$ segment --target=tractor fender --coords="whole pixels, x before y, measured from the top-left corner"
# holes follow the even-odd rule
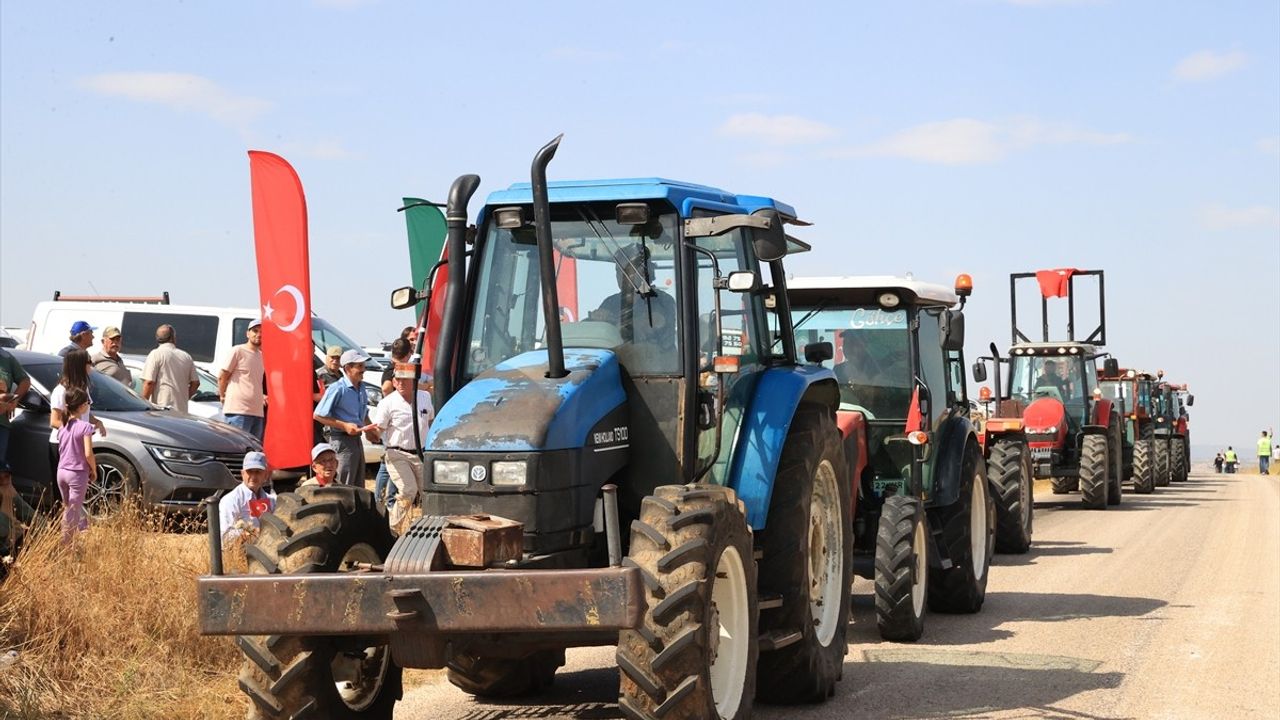
[[[1108,399],[1097,399],[1094,403],[1092,418],[1092,424],[1105,426],[1109,423],[1113,410],[1113,402]]]
[[[1107,401],[1099,401],[1102,402],[1107,402],[1109,414],[1101,416],[1095,416],[1096,421],[1090,424],[1083,425],[1080,432],[1081,436],[1096,434],[1100,434],[1105,435],[1109,433],[1112,424],[1119,424],[1120,420],[1119,414],[1111,408],[1111,404]]]
[[[935,446],[932,453],[931,463],[933,470],[933,480],[932,491],[929,501],[930,506],[947,506],[959,501],[961,486],[965,479],[961,475],[965,452],[975,452],[980,463],[982,458],[978,445],[975,431],[969,418],[962,416],[948,418],[934,433],[932,442]]]
[[[800,404],[811,402],[827,407],[834,414],[839,404],[839,391],[833,372],[829,369],[812,365],[770,368],[762,372],[745,413],[733,450],[733,456],[728,481],[746,507],[748,524],[756,531],[764,529],[776,473],[790,425]]]

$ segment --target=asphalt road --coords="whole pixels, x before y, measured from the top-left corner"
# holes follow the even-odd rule
[[[929,615],[924,638],[913,645],[879,641],[868,582],[858,580],[844,676],[833,699],[816,707],[757,707],[755,717],[792,719],[964,717],[1147,718],[1280,718],[1280,477],[1196,474],[1187,483],[1159,489],[1151,496],[1126,495],[1122,505],[1101,512],[1080,510],[1077,496],[1055,496],[1037,487],[1035,547],[1025,556],[997,556],[983,610],[974,616]],[[604,719],[621,717],[616,708],[617,677],[611,648],[572,650],[553,691],[521,704],[481,703],[442,681],[412,690],[398,707],[395,717],[410,720]]]

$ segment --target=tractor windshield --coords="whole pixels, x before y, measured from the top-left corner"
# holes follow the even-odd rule
[[[551,226],[564,348],[613,349],[631,375],[668,375],[682,372],[678,344],[679,320],[675,295],[674,247],[677,235],[675,213],[655,208],[650,223],[638,226],[617,224],[613,204],[553,204]],[[465,373],[470,378],[500,362],[523,353],[544,348],[545,328],[540,291],[538,249],[532,224],[514,230],[501,228],[490,222],[478,251],[479,272],[468,339]]]
[[[801,351],[809,343],[832,342],[835,358],[822,364],[833,369],[840,386],[842,408],[860,410],[872,420],[905,419],[910,405],[913,387],[910,359],[911,353],[907,309],[887,311],[875,306],[819,305],[812,308],[792,306],[797,349]]]
[[[1010,397],[1028,403],[1036,399],[1048,397],[1062,402],[1070,420],[1074,424],[1087,422],[1087,398],[1095,385],[1086,381],[1089,377],[1097,378],[1092,360],[1087,361],[1081,356],[1034,356],[1020,355],[1013,358],[1010,386]]]

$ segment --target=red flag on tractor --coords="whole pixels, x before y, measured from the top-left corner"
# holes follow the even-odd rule
[[[274,467],[297,467],[309,464],[312,430],[314,375],[306,207],[303,189],[295,171],[283,158],[267,152],[250,151],[252,202],[262,324],[262,346],[269,404],[264,446],[270,464]]]

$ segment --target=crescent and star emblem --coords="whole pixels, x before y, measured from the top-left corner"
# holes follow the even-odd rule
[[[299,326],[306,315],[307,310],[302,293],[293,285],[287,284],[280,287],[273,296],[273,299],[283,293],[290,295],[295,303],[295,316],[287,323],[282,323],[274,317],[274,310],[269,300],[263,309],[263,315],[264,319],[273,321],[283,332],[292,332]]]

